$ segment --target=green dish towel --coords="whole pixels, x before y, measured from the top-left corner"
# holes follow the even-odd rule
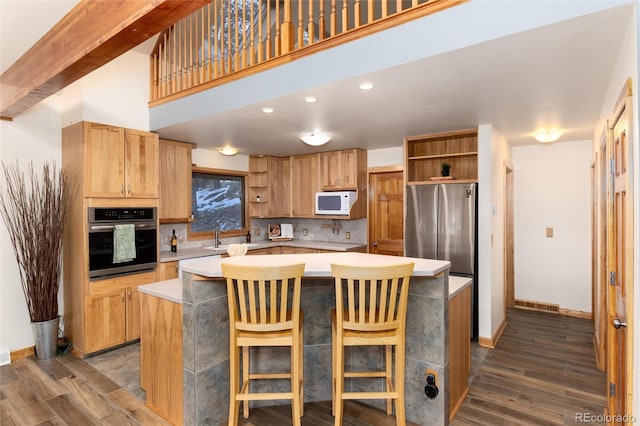
[[[132,260],[136,257],[135,236],[135,225],[131,224],[125,224],[123,225],[115,225],[113,249],[113,263],[117,263],[128,262]]]

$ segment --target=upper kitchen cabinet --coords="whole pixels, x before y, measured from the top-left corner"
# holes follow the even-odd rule
[[[277,217],[288,217],[290,214],[291,202],[290,190],[291,176],[291,162],[290,157],[279,157],[260,155],[249,157],[248,198],[249,196],[249,213],[250,217],[262,218]]]
[[[304,155],[291,156],[291,217],[314,217],[315,209],[315,192],[321,191],[320,154],[306,154]]]
[[[191,185],[192,173],[192,152],[193,144],[169,140],[160,139],[160,169],[159,208],[159,219],[161,223],[182,223],[187,222],[191,219],[192,195]]]
[[[478,177],[477,152],[477,128],[427,135],[405,137],[404,147],[405,155],[405,173],[406,183],[436,183],[453,179],[457,182],[477,182]],[[449,164],[449,176],[442,176],[442,164]]]
[[[81,122],[63,129],[63,143],[66,149],[73,153],[77,164],[83,164],[83,192],[85,197],[130,198],[158,198],[159,146],[158,135],[153,133],[88,122]]]
[[[359,149],[350,149],[346,150],[325,152],[321,153],[322,190],[326,191],[337,190],[359,190],[359,185],[363,186],[366,179],[367,162],[366,151]]]

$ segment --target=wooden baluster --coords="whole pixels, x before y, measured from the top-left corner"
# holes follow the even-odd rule
[[[418,6],[419,2],[419,0],[413,0],[412,3],[412,7],[414,7]]]
[[[173,70],[171,84],[171,94],[176,93],[176,83],[178,72],[176,56],[177,52],[177,24],[173,26],[173,35],[172,52],[173,50],[172,59],[172,66]]]
[[[246,2],[242,1],[243,5],[242,12],[242,41],[243,39],[242,46],[242,69],[245,69],[247,66],[247,52],[248,50],[246,32],[247,34],[246,23]]]
[[[402,11],[402,0],[396,0],[396,10],[395,12],[396,14]]]
[[[232,63],[232,53],[231,42],[232,38],[231,29],[231,6],[230,2],[233,0],[229,0],[226,2],[227,6],[227,38],[226,51],[224,55],[224,58],[226,62],[226,74],[231,73]]]
[[[383,19],[387,17],[388,15],[388,4],[389,0],[382,0],[381,17],[379,18]]]
[[[315,34],[314,11],[314,0],[309,0],[308,5],[308,15],[309,13],[307,28],[309,42],[307,43],[310,45],[315,42]],[[319,3],[321,7],[321,5],[323,4]],[[300,47],[302,46],[297,46]]]
[[[303,7],[302,0],[297,0],[298,13],[297,36],[298,48],[304,47],[304,34],[303,11]],[[283,54],[288,52],[283,49]],[[286,18],[286,11],[285,13],[285,20]],[[293,45],[295,46],[295,42]]]
[[[348,31],[349,27],[348,22],[348,1],[343,1],[342,16],[342,21],[341,34],[343,34]]]
[[[181,27],[182,29],[181,34],[180,47],[181,55],[180,53],[181,67],[181,86],[180,90],[184,90],[187,86],[188,74],[188,65],[187,61],[188,57],[188,39],[187,35],[188,27],[187,22],[188,17],[181,20]]]
[[[332,0],[331,6],[330,25],[330,36],[332,37],[336,35],[337,29],[337,19],[336,4],[336,0]]]
[[[262,13],[261,12],[263,8],[263,0],[259,0],[258,9],[259,13],[258,26],[258,50],[257,63],[261,63],[264,59],[264,50],[263,36],[264,38]]]
[[[213,44],[213,72],[212,79],[218,78],[219,72],[219,51],[218,53],[219,46],[218,37],[219,31],[217,1],[213,1],[213,32],[212,30],[212,26],[209,26],[209,34],[210,44]]]
[[[234,41],[235,43],[233,55],[234,59],[234,67],[232,71],[238,71],[240,62],[239,27],[239,17],[238,4],[238,0],[235,0],[234,17],[233,25],[234,31]]]
[[[193,30],[195,25],[194,20],[197,17],[193,14],[189,16],[189,78],[188,87],[193,87],[195,84],[194,79],[195,81],[194,71],[195,73],[194,54],[193,56],[194,43]]]
[[[368,15],[367,24],[373,22],[375,19],[375,11],[374,9],[375,5],[374,0],[368,0]],[[383,0],[384,3],[385,0]]]
[[[281,36],[280,32],[281,30],[280,25],[281,27],[280,6],[279,0],[276,4],[276,11],[275,34],[275,41],[274,39],[275,55],[276,57],[280,56],[281,50]],[[291,6],[290,2],[287,2],[285,7],[290,10]],[[290,21],[290,16],[289,19]]]
[[[255,61],[255,52],[254,43],[255,37],[254,24],[255,18],[254,1],[251,1],[250,12],[250,38],[249,61],[249,66],[254,65]],[[262,20],[262,16],[260,14],[259,18],[260,22]]]
[[[355,1],[354,10],[354,28],[356,28],[360,27],[361,23],[361,0],[357,0]]]
[[[272,44],[271,37],[271,1],[267,0],[267,37],[265,49],[266,50],[266,54],[265,56],[267,60],[270,59],[271,55],[271,42]]]
[[[323,40],[325,37],[326,26],[325,23],[324,7],[324,3],[319,3],[319,10],[318,29],[318,33],[319,31],[318,38],[319,40]]]
[[[152,54],[151,61],[151,70],[152,80],[150,90],[150,96],[151,100],[155,100],[157,97],[156,89],[157,87],[157,75],[156,71],[157,63],[157,56],[156,54]]]
[[[163,97],[167,95],[167,85],[168,71],[167,54],[168,32],[166,32],[163,38],[163,42],[161,45],[161,60],[162,64],[161,68],[162,78],[162,83],[161,92]]]

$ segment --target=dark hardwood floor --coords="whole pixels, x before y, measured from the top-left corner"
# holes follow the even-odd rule
[[[532,311],[509,310],[507,327],[495,350],[474,347],[470,392],[451,425],[564,425],[580,423],[576,416],[581,414],[602,415],[605,405],[605,374],[596,369],[592,345],[593,329],[591,321]],[[94,424],[133,425],[163,425],[167,423],[144,406],[144,394],[136,384],[138,369],[135,346],[129,346],[83,360],[71,355],[60,356],[48,361],[39,361],[32,357],[0,367],[0,425],[90,425]],[[346,402],[344,425],[371,426],[395,425],[395,419],[380,411],[355,402]],[[251,418],[239,420],[242,426],[278,426],[291,424],[290,406],[251,409]],[[329,401],[305,404],[305,413],[302,425],[333,425]]]

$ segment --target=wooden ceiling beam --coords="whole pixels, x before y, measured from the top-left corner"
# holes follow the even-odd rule
[[[10,120],[34,105],[169,27],[174,23],[210,3],[209,0],[82,0],[46,34],[9,68],[0,77],[0,119]]]

